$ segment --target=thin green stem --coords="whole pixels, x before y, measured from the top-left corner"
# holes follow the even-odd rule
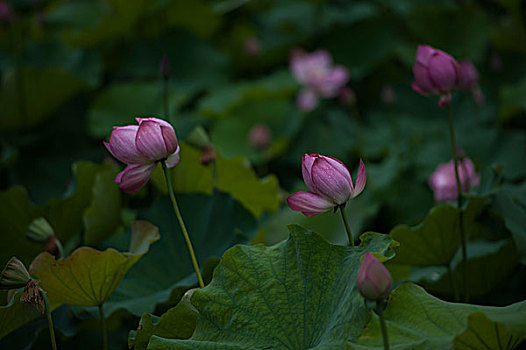
[[[446,266],[447,268],[448,276],[450,283],[452,290],[453,288],[455,300],[457,302],[461,301],[460,300],[459,293],[455,282],[453,276],[452,270],[451,269],[450,264],[447,264]]]
[[[376,304],[376,310],[379,316],[382,335],[383,340],[383,344],[384,350],[389,350],[389,345],[387,329],[385,322],[384,315],[384,302],[382,301],[377,301]]]
[[[457,187],[457,203],[459,211],[459,226],[461,238],[462,254],[462,266],[464,301],[469,303],[469,293],[467,275],[467,241],[463,223],[462,198],[462,191],[460,179],[458,169],[458,159],[456,151],[456,147],[454,130],[454,126],[452,114],[450,105],[447,108],[448,113],[450,140],[454,165],[455,175]]]
[[[43,290],[40,290],[40,294],[43,299],[44,302],[46,315],[48,323],[52,347],[53,350],[57,350],[55,335],[54,329],[51,312],[46,294]]]
[[[163,77],[163,99],[164,111],[164,115],[166,120],[169,120],[169,106],[168,87],[168,77],[166,76],[167,77]]]
[[[350,226],[347,219],[342,205],[339,206],[339,207],[342,218],[345,225],[345,227],[348,237],[350,245],[350,246],[354,246],[354,242],[353,237]]]
[[[107,328],[104,314],[103,305],[104,304],[100,304],[98,307],[99,311],[101,326],[103,338],[103,350],[108,350],[108,339]]]
[[[188,233],[181,214],[178,207],[175,197],[173,187],[171,181],[170,174],[168,170],[164,161],[162,161],[162,165],[165,177],[169,195],[173,206],[174,211],[178,220],[180,226],[192,261],[193,266],[197,276],[200,288],[204,288],[204,283],[200,271],[199,265]]]

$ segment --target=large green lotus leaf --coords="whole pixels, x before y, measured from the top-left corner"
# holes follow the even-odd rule
[[[184,240],[167,194],[156,199],[148,209],[139,213],[138,217],[156,223],[162,235],[159,244],[153,245],[150,252],[130,270],[105,305],[105,311],[109,315],[115,310],[123,308],[139,317],[145,312],[154,312],[156,305],[168,302],[176,304],[186,289],[196,285],[197,281]],[[220,257],[224,251],[237,243],[246,243],[255,234],[256,224],[254,217],[228,194],[215,191],[212,195],[196,194],[177,194],[176,198],[194,247],[197,257],[205,273],[207,260],[212,257]]]
[[[56,110],[60,105],[80,91],[83,85],[79,80],[69,73],[57,68],[51,68],[43,70],[39,70],[34,68],[23,68],[21,71],[23,86],[26,116],[20,115],[18,91],[15,74],[12,70],[7,76],[0,92],[0,106],[2,106],[2,117],[0,120],[0,131],[5,132],[14,131],[33,127],[41,123]]]
[[[35,319],[44,316],[33,306],[26,303],[22,303],[19,299],[23,292],[20,290],[14,294],[12,298],[8,304],[4,306],[0,306],[0,340],[19,327]]]
[[[410,227],[406,225],[400,225],[394,228],[390,233],[394,240],[400,242],[400,246],[397,250],[397,256],[393,262],[400,264],[407,264],[417,266],[437,266],[449,264],[456,252],[460,244],[459,209],[446,204],[432,208],[424,221],[420,224],[414,227]],[[476,217],[480,210],[486,205],[487,199],[483,197],[471,197],[466,208],[462,209],[464,217],[463,220],[465,233],[474,237],[478,228],[476,222]]]
[[[61,240],[65,240],[81,231],[84,223],[84,244],[92,245],[97,243],[115,231],[121,221],[121,194],[114,182],[117,171],[111,164],[99,164],[83,161],[79,161],[73,165],[75,180],[74,190],[72,194],[61,199],[52,199],[45,208],[45,216]]]
[[[97,137],[104,137],[110,133],[113,126],[119,126],[136,123],[135,117],[162,115],[163,107],[162,88],[158,82],[131,82],[129,83],[117,83],[110,86],[99,94],[95,100],[88,115],[88,128],[91,135]],[[187,98],[186,94],[177,90],[171,89],[169,95],[170,109],[173,113]]]
[[[516,187],[506,188],[496,194],[493,206],[503,217],[506,226],[512,234],[512,236],[516,244],[520,256],[520,260],[523,265],[526,265],[526,181],[520,186]]]
[[[393,349],[407,350],[462,349],[502,349],[502,347],[487,347],[481,346],[481,338],[489,340],[489,344],[496,344],[499,338],[503,341],[512,338],[511,344],[516,343],[518,339],[526,337],[526,302],[517,303],[506,307],[492,307],[445,302],[426,293],[424,289],[416,285],[407,283],[402,285],[392,292],[384,312],[390,344]],[[350,342],[348,349],[382,349],[382,338],[377,315],[372,313],[371,319],[360,335]],[[481,313],[487,320],[481,321]],[[482,338],[476,335],[483,333]]]
[[[468,263],[468,285],[471,297],[476,298],[486,295],[493,290],[497,289],[504,279],[509,276],[517,265],[518,259],[516,246],[511,239],[506,239],[499,241],[492,242],[486,241],[477,241],[469,242],[467,247]],[[400,281],[410,281],[421,284],[430,292],[453,297],[454,292],[446,266],[429,266],[421,267],[417,266],[401,265],[389,262],[387,266],[391,272],[394,279]],[[462,263],[461,248],[459,248],[452,260],[451,267],[455,283],[459,289],[462,284]]]
[[[160,239],[157,227],[145,221],[137,221],[132,224],[132,234],[129,252],[123,253],[111,248],[104,251],[99,251],[89,247],[82,247],[77,249],[67,258],[56,260],[51,254],[44,252],[37,256],[30,266],[30,274],[40,279],[40,285],[47,292],[49,299],[55,302],[64,303],[73,305],[92,306],[102,305],[108,298],[129,269],[149,250],[150,244]]]
[[[12,256],[17,256],[26,266],[30,264],[32,259],[42,250],[41,245],[29,241],[25,236],[26,230],[31,221],[40,215],[40,210],[32,204],[25,189],[20,186],[16,186],[4,191],[0,192],[0,230],[1,234],[0,265],[3,267]]]
[[[174,340],[152,336],[149,349],[283,349],[338,348],[345,347],[346,337],[355,337],[360,334],[368,316],[355,284],[356,276],[360,261],[366,250],[372,251],[384,260],[393,255],[392,247],[395,242],[387,235],[369,233],[362,236],[363,244],[358,247],[332,245],[320,236],[297,225],[290,225],[291,238],[272,247],[238,245],[227,251],[215,271],[212,282],[206,288],[193,292],[192,303],[199,312],[199,320],[192,338],[188,340]]]
[[[255,217],[260,217],[265,210],[276,211],[281,200],[279,194],[279,185],[276,177],[272,175],[260,179],[252,168],[247,159],[242,157],[228,158],[217,156],[216,163],[216,186],[218,190],[228,193],[247,208]],[[170,170],[175,191],[185,193],[199,193],[212,194],[214,187],[213,165],[203,166],[200,162],[200,150],[181,142],[181,159],[180,164]],[[153,173],[153,182],[166,194],[166,186],[163,171],[159,168]]]
[[[186,339],[191,337],[195,329],[198,317],[198,312],[192,305],[188,297],[183,297],[177,305],[166,312],[160,317],[155,316],[148,313],[143,314],[140,320],[139,325],[136,331],[130,331],[128,342],[129,347],[138,350],[145,350],[152,335],[158,336],[171,339]]]

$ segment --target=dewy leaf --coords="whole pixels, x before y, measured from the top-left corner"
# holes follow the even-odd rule
[[[407,350],[416,349],[423,350],[446,349],[503,349],[498,347],[487,347],[481,346],[481,338],[473,337],[473,332],[478,334],[485,333],[483,338],[491,344],[498,343],[498,338],[502,341],[512,339],[512,344],[517,344],[518,339],[526,337],[526,302],[521,302],[505,307],[492,307],[445,302],[426,293],[424,289],[416,285],[407,283],[394,290],[390,297],[384,313],[391,347],[398,350]],[[360,335],[350,342],[348,349],[382,349],[382,338],[377,315],[373,314],[369,322]]]
[[[410,227],[406,225],[400,225],[395,227],[390,234],[400,245],[393,263],[420,266],[437,266],[449,264],[456,252],[460,244],[459,213],[459,209],[448,205],[443,205],[432,208],[425,220],[419,225],[414,227]],[[471,197],[468,204],[467,208],[463,209],[464,215],[463,221],[465,232],[469,235],[474,236],[473,230],[477,227],[475,222],[476,216],[480,209],[485,206],[486,199],[482,197]]]
[[[345,348],[346,337],[355,337],[360,334],[368,316],[362,298],[355,287],[356,274],[365,251],[372,248],[374,253],[388,256],[392,254],[393,240],[388,236],[372,233],[362,236],[368,243],[354,248],[330,244],[319,235],[296,225],[290,225],[291,238],[272,247],[238,245],[227,251],[215,271],[213,281],[205,288],[194,292],[192,302],[199,312],[198,326],[190,340],[173,340],[152,336],[149,349],[274,349]]]
[[[104,306],[108,316],[117,309],[123,308],[139,317],[145,312],[153,312],[158,304],[174,299],[176,304],[184,290],[196,285],[197,281],[183,237],[176,219],[168,196],[161,196],[146,210],[139,213],[138,218],[156,223],[162,236],[159,243],[152,246],[150,252],[131,269]],[[176,194],[177,200],[201,267],[206,271],[206,261],[212,257],[219,257],[229,248],[238,243],[246,243],[255,234],[256,222],[253,216],[229,195],[215,191],[211,196],[200,194]]]
[[[160,317],[155,316],[148,313],[143,314],[139,323],[139,326],[136,331],[130,331],[128,343],[129,347],[138,350],[142,350],[147,348],[150,339],[152,335],[158,336],[171,339],[185,339],[190,338],[195,329],[199,312],[192,306],[188,297],[183,297],[179,303],[174,307],[170,309]]]
[[[53,256],[46,252],[42,253],[36,257],[30,267],[30,274],[40,279],[40,285],[47,293],[50,300],[73,305],[92,306],[98,306],[105,302],[130,268],[148,251],[150,244],[159,239],[158,229],[154,226],[147,222],[135,221],[132,226],[132,235],[129,252],[121,253],[111,248],[102,252],[89,247],[81,247],[74,251],[71,255],[64,259],[55,260]]]

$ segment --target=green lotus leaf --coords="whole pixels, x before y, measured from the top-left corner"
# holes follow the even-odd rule
[[[345,348],[346,337],[341,335],[358,336],[368,319],[368,313],[363,304],[363,300],[355,287],[356,274],[362,257],[367,249],[385,258],[392,256],[394,242],[389,236],[373,233],[362,234],[362,245],[358,247],[332,245],[319,235],[296,225],[290,225],[290,239],[271,247],[237,245],[226,252],[215,271],[212,282],[205,288],[194,292],[192,302],[199,312],[199,320],[192,338],[188,340],[167,339],[156,336],[151,337],[149,348],[154,350],[159,349],[271,349]]]
[[[0,340],[19,327],[35,319],[44,316],[35,307],[29,304],[20,302],[20,298],[23,292],[22,289],[14,294],[7,305],[0,306]]]
[[[171,339],[185,339],[190,338],[195,329],[198,316],[198,312],[192,305],[188,297],[183,297],[179,303],[174,307],[170,309],[160,317],[155,316],[148,313],[143,314],[136,331],[130,331],[128,343],[130,348],[134,347],[137,350],[145,350],[152,335],[158,336]]]
[[[29,268],[30,274],[40,279],[40,285],[47,292],[49,300],[73,305],[92,306],[102,305],[108,298],[129,269],[148,251],[150,244],[159,239],[158,228],[145,221],[135,221],[132,226],[132,235],[129,252],[123,253],[111,248],[104,251],[99,251],[89,247],[82,247],[75,250],[71,255],[64,259],[55,260],[51,254],[44,252],[37,256]]]
[[[509,345],[517,345],[526,335],[526,302],[521,302],[505,307],[492,307],[445,302],[426,293],[424,289],[416,285],[408,283],[400,286],[391,294],[384,314],[388,331],[389,342],[392,348],[403,350],[416,349],[421,350],[444,349],[504,349],[496,344],[500,341],[503,346],[508,344],[507,349],[514,349]],[[359,337],[351,340],[348,349],[382,349],[382,339],[378,317],[371,312],[371,318]]]

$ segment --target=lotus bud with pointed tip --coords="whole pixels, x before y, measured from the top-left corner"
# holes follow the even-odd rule
[[[458,191],[456,182],[456,178],[454,166],[454,161],[451,160],[447,163],[443,163],[438,165],[435,171],[429,178],[429,185],[434,193],[434,199],[438,202],[442,201],[455,200],[458,198]],[[473,163],[470,158],[465,158],[458,161],[458,170],[462,192],[466,192],[471,188],[478,185],[480,182],[480,176],[475,170]]]
[[[4,268],[0,276],[0,290],[4,290],[17,289],[25,286],[31,278],[26,268],[22,262],[16,257],[12,257],[8,262]]]
[[[110,142],[103,142],[110,153],[116,158],[122,162],[128,164],[126,168],[116,176],[115,182],[120,184],[119,187],[122,191],[129,193],[137,192],[148,182],[157,162],[163,161],[168,168],[174,167],[179,161],[179,153],[180,149],[174,129],[168,122],[157,118],[136,118],[138,125],[129,125],[122,127],[114,127],[110,137]]]
[[[413,67],[414,79],[412,83],[412,88],[417,92],[425,96],[434,95],[441,95],[442,97],[439,102],[439,106],[448,106],[451,100],[450,93],[457,88],[460,80],[460,66],[454,58],[448,54],[442,51],[426,45],[419,45],[417,50],[415,63]]]
[[[367,251],[358,270],[356,284],[360,293],[367,301],[384,301],[388,296],[392,286],[392,281],[390,273],[385,267],[374,255]]]
[[[361,160],[354,185],[351,176],[348,170],[342,162],[335,158],[316,154],[306,154],[303,156],[302,167],[303,179],[309,191],[300,191],[293,194],[287,198],[287,203],[292,210],[300,212],[307,216],[312,216],[320,214],[327,211],[332,208],[343,205],[349,200],[359,195],[364,189],[366,182],[366,173],[363,161]]]

